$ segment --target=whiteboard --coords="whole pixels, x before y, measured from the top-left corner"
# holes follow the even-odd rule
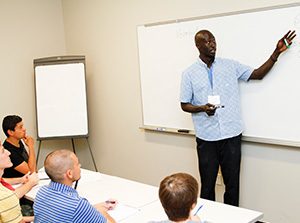
[[[81,55],[80,60],[74,60],[74,56],[71,60],[66,60],[66,57],[50,58],[35,60],[35,82],[36,104],[37,129],[38,139],[63,137],[88,136],[88,120],[87,109],[86,92],[85,69],[85,63]]]
[[[209,29],[214,35],[217,42],[217,56],[236,60],[247,65],[257,68],[270,57],[279,39],[289,30],[295,30],[298,35],[294,40],[290,49],[282,54],[270,73],[261,81],[252,81],[240,84],[241,106],[244,125],[244,136],[295,142],[300,142],[300,105],[299,101],[300,91],[299,83],[300,79],[300,5],[296,4],[283,7],[261,9],[189,19],[185,19],[138,26],[137,30],[138,40],[143,117],[143,125],[153,127],[163,131],[167,128],[193,130],[191,115],[182,111],[180,105],[180,84],[182,72],[198,58],[199,54],[194,42],[194,34],[201,29]]]

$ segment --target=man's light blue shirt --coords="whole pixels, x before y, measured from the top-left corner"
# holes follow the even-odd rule
[[[215,141],[233,137],[239,135],[243,130],[243,124],[241,116],[239,90],[238,80],[248,81],[253,70],[254,69],[250,67],[233,60],[220,58],[216,58],[211,67],[209,69],[207,66],[199,57],[198,60],[183,72],[181,84],[181,92],[180,99],[182,103],[190,103],[194,105],[204,105],[208,103],[208,95],[220,95],[220,103],[226,107],[222,108],[218,108],[213,116],[209,116],[204,112],[192,113],[192,117],[196,134],[196,137],[208,141]],[[212,87],[209,78],[209,74],[211,68],[212,75]]]

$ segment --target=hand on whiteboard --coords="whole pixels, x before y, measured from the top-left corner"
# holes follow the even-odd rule
[[[271,69],[276,62],[280,54],[289,48],[292,43],[292,41],[295,37],[296,35],[295,30],[292,31],[290,30],[279,40],[276,46],[276,48],[268,60],[258,68],[253,71],[250,77],[250,79],[255,80],[253,79],[259,80],[263,79],[266,75]]]
[[[290,29],[278,42],[276,48],[276,52],[277,50],[279,54],[284,51],[288,49],[292,43],[292,41],[295,37],[296,35],[295,30],[291,31]]]
[[[215,114],[216,108],[213,104],[207,103],[208,104],[204,105],[204,110],[208,116],[213,116]]]

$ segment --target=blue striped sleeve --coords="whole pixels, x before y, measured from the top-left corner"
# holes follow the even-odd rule
[[[89,203],[86,199],[82,199],[78,204],[74,213],[74,215],[73,222],[76,223],[88,222],[99,223],[106,223],[106,218]]]

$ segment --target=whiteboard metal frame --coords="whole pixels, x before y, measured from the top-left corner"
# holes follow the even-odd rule
[[[233,15],[249,13],[256,12],[272,10],[277,9],[292,7],[300,6],[300,2],[298,3],[294,3],[284,4],[280,5],[263,7],[244,10],[235,11],[222,13],[213,14],[201,16],[192,17],[186,18],[169,20],[160,22],[149,23],[140,25],[138,26],[143,26],[148,27],[162,25],[176,23],[185,22],[189,21],[205,19],[210,18],[226,16]]]
[[[260,143],[264,144],[277,145],[292,147],[300,148],[300,142],[284,140],[278,140],[274,139],[257,137],[249,136],[243,136],[242,134],[242,141],[247,142]],[[178,129],[173,128],[169,128],[154,126],[152,126],[146,125],[139,128],[143,130],[167,134],[175,134],[191,136],[195,137],[195,131],[193,130],[189,130],[189,132],[187,133],[178,132]]]

